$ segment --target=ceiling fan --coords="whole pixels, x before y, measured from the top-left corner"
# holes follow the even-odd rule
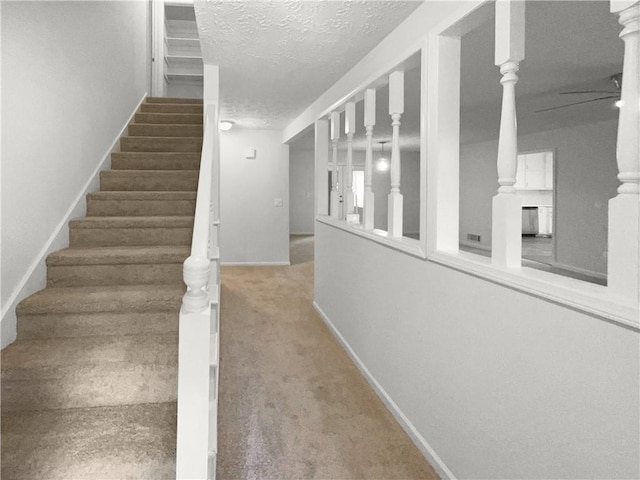
[[[613,85],[612,90],[582,90],[559,92],[560,95],[591,94],[606,95],[590,99],[571,103],[559,106],[538,110],[534,112],[536,113],[560,109],[582,104],[583,104],[610,99],[616,99],[616,104],[620,99],[621,95],[622,77],[622,73],[616,73],[610,77],[610,80]]]

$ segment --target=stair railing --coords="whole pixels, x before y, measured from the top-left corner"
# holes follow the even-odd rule
[[[179,321],[178,406],[177,426],[176,479],[214,479],[217,449],[217,406],[219,347],[219,259],[218,240],[219,214],[219,141],[217,105],[205,104],[202,154],[199,175],[191,253],[184,263],[183,276],[187,289],[183,298]]]

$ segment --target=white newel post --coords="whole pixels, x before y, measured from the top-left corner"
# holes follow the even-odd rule
[[[355,119],[355,102],[348,102],[345,107],[345,132],[347,136],[346,186],[345,201],[345,218],[348,223],[359,223],[359,215],[355,210],[355,201],[353,187],[353,152],[352,148],[353,138],[356,130]]]
[[[373,127],[375,126],[376,108],[376,90],[371,88],[365,91],[364,118],[364,124],[366,131],[366,149],[364,181],[363,218],[363,228],[372,230],[374,227],[374,212],[375,206],[374,193],[372,189],[373,165]]]
[[[492,226],[492,260],[494,264],[508,267],[517,268],[521,266],[522,234],[522,202],[515,189],[518,150],[517,143],[517,130],[515,88],[518,78],[519,63],[524,59],[525,25],[525,2],[518,0],[497,0],[495,7],[496,11],[495,22],[495,64],[499,67],[502,75],[503,95],[497,165],[499,187],[497,195],[493,197]]]
[[[332,185],[330,201],[331,199],[331,217],[337,219],[340,215],[340,195],[338,189],[338,155],[337,151],[338,147],[338,143],[340,136],[340,116],[339,112],[332,112],[330,117],[331,125],[332,157]]]
[[[399,140],[399,134],[400,120],[401,116],[404,111],[404,72],[400,71],[395,71],[389,75],[389,113],[392,119],[392,151],[390,165],[390,179],[391,189],[388,198],[388,232],[389,236],[397,238],[402,237],[403,233],[403,197],[400,192],[401,172],[401,162]]]
[[[617,143],[617,152],[618,178],[621,183],[618,189],[618,195],[609,201],[608,248],[608,285],[612,292],[629,299],[638,304],[640,300],[640,92],[640,1],[611,0],[611,12],[619,15],[619,22],[623,27],[620,36],[624,42],[624,55],[622,77],[621,104],[619,116]]]

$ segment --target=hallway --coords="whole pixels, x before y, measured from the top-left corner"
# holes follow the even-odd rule
[[[225,479],[382,479],[432,479],[438,477],[373,391],[313,309],[313,237],[294,237],[291,244],[291,267],[222,267],[221,366],[218,435],[218,478]]]

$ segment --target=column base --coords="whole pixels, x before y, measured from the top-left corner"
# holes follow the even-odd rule
[[[365,229],[372,230],[374,229],[374,206],[375,198],[373,192],[365,192],[364,195],[363,221],[363,226]]]
[[[640,200],[637,194],[620,194],[609,201],[608,218],[608,252],[607,256],[608,264],[608,288],[614,293],[636,302],[640,302],[640,249],[639,245],[640,233]]]
[[[493,197],[492,212],[492,264],[513,268],[520,268],[522,264],[521,258],[522,250],[522,199],[516,194],[499,194]]]
[[[339,219],[340,215],[340,198],[339,193],[333,190],[332,189],[330,198],[331,200],[331,210],[330,214],[332,218],[334,218]]]
[[[390,193],[388,197],[388,236],[396,238],[401,238],[403,235],[403,196],[399,193]]]

